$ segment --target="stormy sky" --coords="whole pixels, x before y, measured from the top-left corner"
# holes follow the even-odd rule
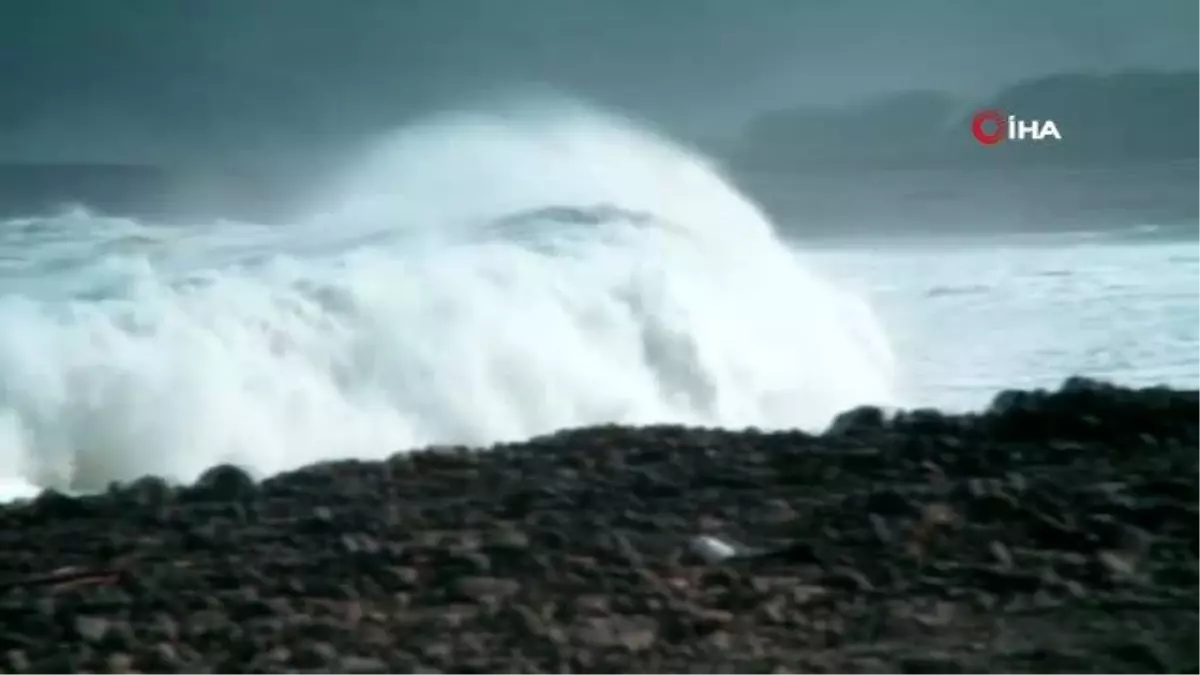
[[[1196,67],[1198,4],[1195,0],[988,0],[255,0],[8,0],[0,4],[0,161],[131,161],[164,163],[287,162],[392,126],[424,110],[501,94],[521,86],[549,87],[648,119],[683,135],[728,135],[753,114],[782,105],[836,103],[888,91],[925,87],[978,94],[1019,78],[1056,71]]]

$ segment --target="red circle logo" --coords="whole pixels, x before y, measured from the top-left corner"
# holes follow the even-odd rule
[[[996,145],[1006,138],[1005,119],[1004,114],[997,110],[985,110],[975,114],[972,119],[971,131],[976,140],[983,145]]]

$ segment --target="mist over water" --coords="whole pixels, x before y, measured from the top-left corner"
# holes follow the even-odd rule
[[[820,279],[777,238],[766,218],[700,157],[618,119],[570,105],[542,104],[438,116],[380,139],[366,156],[312,197],[308,216],[284,228],[223,221],[200,228],[100,218],[79,212],[0,225],[0,480],[11,493],[41,485],[85,491],[152,472],[186,481],[216,462],[234,462],[264,474],[325,458],[378,456],[429,443],[490,443],[583,424],[673,422],[733,426],[820,427],[836,412],[863,402],[894,404],[893,362],[884,336],[864,304]]]
[[[1125,0],[1010,0],[1000,3],[910,0],[906,3],[684,0],[589,2],[585,0],[411,0],[407,2],[330,3],[324,0],[208,1],[200,3],[82,4],[68,0],[0,4],[0,60],[6,97],[0,113],[0,162],[98,162],[221,169],[232,166],[286,173],[360,138],[451,100],[517,86],[541,83],[653,119],[690,138],[731,138],[759,114],[795,106],[837,106],[896,91],[936,90],[973,99],[1020,80],[1052,73],[1195,68],[1197,5],[1183,0],[1136,4]],[[866,129],[852,135],[827,133],[827,140],[875,135]],[[880,126],[891,130],[898,119],[880,116]],[[1078,103],[1088,109],[1101,99],[1088,99]]]

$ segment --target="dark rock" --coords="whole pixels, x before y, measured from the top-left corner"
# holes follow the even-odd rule
[[[6,672],[15,673],[27,673],[32,672],[30,661],[25,651],[21,649],[9,649],[5,654],[4,662]]]
[[[186,663],[181,657],[175,644],[160,641],[141,654],[137,659],[139,670],[153,672],[185,672],[189,670]]]
[[[606,649],[615,647],[634,652],[642,651],[652,647],[658,635],[658,627],[656,622],[648,618],[612,616],[584,619],[573,628],[573,637],[587,647]]]
[[[885,489],[878,489],[868,494],[866,508],[871,512],[888,517],[909,517],[916,514],[919,509],[911,500],[893,490]]]
[[[74,625],[77,635],[85,641],[93,643],[100,643],[108,633],[109,627],[109,621],[103,617],[85,616],[79,616],[75,618]]]
[[[830,436],[850,436],[880,432],[887,427],[887,419],[883,410],[877,407],[869,406],[862,406],[842,413],[834,418],[827,432]]]
[[[823,561],[814,544],[802,541],[796,541],[759,555],[753,557],[783,561],[795,564],[817,564]]]
[[[903,658],[899,664],[901,673],[919,673],[926,674],[959,673],[967,672],[969,669],[963,667],[960,661],[949,655],[932,653],[921,655],[915,655]]]
[[[837,567],[827,572],[821,579],[821,583],[827,587],[843,591],[862,592],[873,590],[874,586],[864,574],[857,570],[846,567]]]
[[[520,589],[520,583],[514,580],[489,577],[466,577],[455,582],[453,586],[455,597],[460,599],[481,602],[505,599],[517,593]]]
[[[1108,648],[1111,654],[1136,672],[1151,672],[1156,673],[1179,672],[1172,665],[1173,660],[1167,649],[1159,643],[1151,639],[1142,638],[1129,641],[1124,641]]]
[[[121,493],[137,505],[148,508],[160,508],[170,503],[174,497],[174,489],[165,479],[155,476],[145,476],[119,488]]]
[[[341,658],[339,667],[336,669],[340,672],[355,674],[384,674],[393,672],[385,661],[379,658],[360,656],[345,656]]]
[[[866,672],[1070,672],[1196,671],[1198,520],[1197,392],[1139,390],[1075,381],[1054,392],[1013,392],[982,416],[919,411],[888,418],[862,409],[842,417],[830,434],[610,425],[562,432],[485,451],[450,448],[377,462],[343,459],[268,478],[260,486],[235,467],[214,467],[192,487],[177,490],[152,477],[85,498],[48,493],[33,501],[0,505],[0,672]],[[688,543],[700,533],[738,543],[736,555],[708,564],[687,555]]]
[[[78,518],[88,518],[95,514],[95,510],[83,499],[66,495],[51,489],[42,491],[32,503],[32,509],[38,516],[56,520]]]
[[[253,478],[244,470],[238,467],[230,465],[219,465],[206,470],[188,491],[189,497],[212,501],[240,501],[252,498],[257,490],[257,486]]]
[[[989,545],[989,549],[993,558],[998,566],[1003,569],[1011,569],[1013,566],[1013,560],[1012,555],[1007,546],[1003,543],[999,541],[993,540]]]
[[[312,641],[297,645],[287,662],[291,665],[304,669],[329,670],[333,666],[341,665],[343,661],[339,656],[336,648],[331,644],[321,641]]]

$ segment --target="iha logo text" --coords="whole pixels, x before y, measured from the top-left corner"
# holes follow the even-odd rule
[[[1054,120],[1029,120],[1019,119],[1013,115],[1007,115],[997,109],[979,111],[972,117],[971,132],[975,139],[983,145],[996,145],[1006,140],[1015,141],[1027,141],[1062,140],[1062,136]]]

